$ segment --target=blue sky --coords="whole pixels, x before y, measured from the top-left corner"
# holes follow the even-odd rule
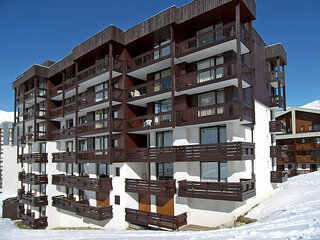
[[[109,0],[56,0],[52,1],[34,0],[12,0],[8,1],[0,0],[0,72],[1,76],[0,101],[0,110],[13,111],[13,92],[11,88],[11,82],[26,69],[35,63],[40,64],[48,59],[56,61],[70,53],[74,47],[111,24],[125,30],[167,8],[173,5],[182,6],[192,0],[123,0],[119,1]],[[300,1],[296,0],[257,0],[257,18],[253,25],[268,45],[282,42],[288,54],[288,65],[286,69],[287,106],[299,106],[320,98],[320,74],[316,71],[320,69],[318,57],[320,53],[320,27],[319,0]]]

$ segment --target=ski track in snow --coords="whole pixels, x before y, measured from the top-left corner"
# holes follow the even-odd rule
[[[290,179],[286,182],[278,185],[280,189],[274,196],[264,201],[258,206],[250,211],[247,216],[258,220],[257,222],[237,228],[217,230],[216,231],[182,232],[150,231],[124,231],[102,230],[28,230],[20,229],[15,226],[14,221],[7,219],[0,219],[0,239],[26,240],[24,239],[41,240],[46,239],[53,240],[64,239],[68,240],[107,239],[119,239],[123,240],[128,239],[137,239],[141,240],[152,239],[156,240],[160,239],[171,240],[215,239],[220,240],[237,239],[241,240],[262,239],[283,239],[287,240],[314,239],[320,239],[320,171],[312,173],[298,176]],[[0,195],[1,205],[2,212],[2,200],[10,196]]]

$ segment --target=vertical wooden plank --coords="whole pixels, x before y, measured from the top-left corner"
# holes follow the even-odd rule
[[[113,121],[112,106],[112,80],[113,62],[113,47],[112,43],[109,43],[109,74],[108,89],[108,93],[109,109],[108,114],[109,136],[108,148],[109,155],[108,153],[109,158],[109,162],[112,163],[113,158],[112,143],[112,125]]]
[[[174,32],[174,28],[171,24],[170,29],[170,37],[171,47],[170,45],[171,51],[171,100],[172,108],[171,112],[172,128],[175,128],[176,123],[175,120],[176,119],[175,112],[175,73],[175,66],[174,62],[175,54],[175,47]]]
[[[284,111],[286,111],[286,98],[285,83],[285,66],[284,65],[282,66],[283,70],[283,91],[284,105]]]
[[[78,80],[79,64],[76,60],[75,63],[75,98],[75,163],[77,163],[78,157],[78,146],[79,148],[78,139]],[[63,111],[64,113],[64,109],[63,107]]]
[[[34,110],[33,114],[34,118],[34,142],[38,141],[37,140],[37,127],[36,122],[37,124],[36,119],[37,105],[37,101],[38,85],[38,80],[36,75],[34,78]]]

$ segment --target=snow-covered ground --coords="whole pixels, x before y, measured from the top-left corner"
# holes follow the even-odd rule
[[[138,240],[151,239],[181,240],[184,239],[216,239],[220,240],[233,239],[288,239],[292,240],[297,239],[320,239],[320,171],[308,174],[302,175],[290,179],[285,183],[279,185],[280,189],[275,195],[262,203],[248,214],[248,217],[258,219],[257,222],[238,228],[201,232],[176,232],[154,231],[114,231],[92,230],[71,230],[67,231],[59,230],[24,230],[16,228],[11,220],[4,219],[0,219],[0,239],[28,239],[37,240],[50,239],[48,240],[63,239],[69,240],[76,239],[140,239]],[[0,196],[1,200],[9,196]]]

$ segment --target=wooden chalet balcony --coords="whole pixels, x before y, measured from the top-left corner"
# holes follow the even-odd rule
[[[60,152],[58,153],[52,153],[52,162],[57,163],[65,162],[74,163],[76,159],[75,156],[75,152]]]
[[[59,174],[57,175],[52,175],[52,184],[57,185],[69,187],[73,187],[84,190],[96,191],[97,192],[107,192],[111,190],[112,190],[112,179],[107,177],[108,178],[90,178],[86,176],[68,176],[64,174]]]
[[[300,151],[310,150],[311,151],[316,151],[320,149],[320,144],[314,143],[299,143],[295,145],[287,145],[288,150],[289,150],[289,146],[294,146],[295,148],[295,150]]]
[[[52,197],[52,206],[69,211],[75,212],[75,202],[76,202],[74,198],[69,198],[62,195],[60,196],[56,196]]]
[[[218,200],[235,201],[242,202],[246,200],[255,196],[256,195],[255,184],[255,179],[240,179],[240,182],[199,182],[183,180],[178,182],[179,183],[178,196],[183,197],[197,198],[206,199]]]
[[[240,119],[241,113],[239,108],[238,101],[232,101],[234,102],[229,102],[218,104],[206,106],[198,107],[191,108],[179,111],[176,111],[176,125],[179,126],[199,124],[215,122],[233,120]],[[253,107],[243,103],[243,119],[252,122],[254,117],[254,112]]]
[[[169,76],[164,78],[156,80],[150,81],[148,81],[145,83],[135,86],[126,89],[126,100],[129,101],[133,101],[150,97],[164,93],[170,92],[171,90],[171,76]]]
[[[299,163],[320,163],[320,157],[313,157],[309,155],[307,156],[296,156],[296,162]]]
[[[142,194],[149,194],[161,196],[172,196],[176,193],[175,180],[153,180],[133,179],[126,179],[125,182],[125,191],[128,192],[132,192]]]
[[[159,128],[170,127],[172,126],[171,115],[171,111],[167,112],[158,114],[151,114],[129,119],[127,121],[127,130],[130,131],[138,131]]]
[[[75,78],[68,78],[70,79],[66,79],[65,82],[58,85],[50,89],[50,97],[52,98],[57,96],[63,93],[63,91],[67,91],[74,87],[75,87]]]
[[[280,158],[282,157],[286,157],[287,155],[287,150],[286,146],[282,146],[276,145],[278,146],[270,146],[270,157]]]
[[[272,95],[270,98],[270,107],[273,108],[280,109],[284,109],[285,107],[285,100],[282,96],[276,95]]]
[[[83,136],[84,135],[96,134],[105,133],[109,131],[108,123],[109,119],[101,119],[103,120],[99,120],[86,123],[79,125],[77,129],[79,134],[79,135]],[[112,130],[116,132],[122,132],[124,127],[124,120],[116,118],[113,118],[112,121]]]
[[[282,183],[286,181],[287,181],[288,176],[288,172],[286,171],[271,171],[270,174],[270,178],[272,183]]]
[[[38,110],[36,111],[36,115],[33,114],[35,114],[34,111],[31,111],[24,113],[23,118],[24,121],[26,121],[34,119],[34,117],[37,119],[46,119],[47,115],[46,114],[46,110],[42,109],[43,110]]]
[[[48,205],[48,200],[47,196],[32,196],[34,195],[30,192],[24,193],[26,192],[21,192],[19,196],[20,199],[24,204],[31,205],[35,207],[44,206]]]
[[[285,134],[286,132],[286,123],[280,120],[276,120],[274,121],[270,121],[269,124],[269,131],[270,133]]]
[[[31,210],[26,210],[26,212],[20,214],[22,222],[21,220],[21,222],[22,224],[31,228],[34,229],[46,228],[48,224],[47,221],[47,217],[43,217],[35,218],[35,213],[31,213]]]
[[[289,157],[285,156],[287,157],[277,157],[277,163],[294,163],[296,162],[296,158],[294,157]]]
[[[126,150],[127,157],[125,161],[130,162],[172,162],[203,161],[229,161],[250,160],[254,159],[254,147],[255,147],[254,143],[244,142],[226,142],[228,143],[207,144],[203,144],[179,146],[165,147],[153,148],[131,148]]]
[[[75,134],[76,130],[73,126],[72,128],[61,129],[52,131],[51,134],[52,132],[52,140],[57,140],[73,138],[75,137]]]
[[[100,149],[102,150],[91,150],[78,152],[77,157],[77,161],[80,163],[110,163],[109,152],[109,151],[105,149]]]
[[[18,179],[24,183],[36,185],[45,184],[49,183],[48,182],[48,178],[46,174],[42,175],[40,175],[32,173],[27,173],[19,172]]]
[[[107,72],[109,71],[109,60],[108,58],[104,58],[104,59],[97,60],[95,64],[87,68],[80,71],[77,76],[78,78],[78,83],[80,84],[92,78]],[[113,71],[118,71],[116,72],[122,73],[123,67],[123,61],[119,59],[114,59],[113,62]]]
[[[112,206],[102,207],[98,207],[90,206],[88,201],[80,201],[75,203],[75,213],[80,216],[95,220],[100,221],[108,219],[111,219],[113,216]]]
[[[47,139],[47,135],[46,131],[36,131],[35,133],[33,132],[29,133],[25,133],[25,135],[23,135],[21,140],[23,143],[33,141],[46,141]]]
[[[170,43],[169,43],[155,49],[153,49],[147,52],[137,56],[127,61],[127,68],[128,72],[129,72],[145,67],[154,63],[159,62],[170,57],[171,55],[170,51],[171,53]]]
[[[75,110],[75,102],[74,102],[67,104],[63,106],[57,107],[51,110],[50,116],[51,118],[55,118],[62,117],[64,115],[66,115],[74,112]]]
[[[18,156],[18,162],[25,163],[47,163],[48,161],[48,154],[46,153],[32,153],[30,154],[23,154]]]
[[[47,92],[47,90],[43,88],[37,88],[37,90],[34,88],[28,91],[24,94],[24,101],[28,101],[33,99],[35,96],[35,94],[37,98],[46,98]]]
[[[137,210],[127,208],[125,209],[126,215],[125,220],[130,223],[145,226],[149,226],[169,229],[176,230],[183,226],[187,224],[187,213],[184,213],[177,216],[173,216],[156,213]]]

